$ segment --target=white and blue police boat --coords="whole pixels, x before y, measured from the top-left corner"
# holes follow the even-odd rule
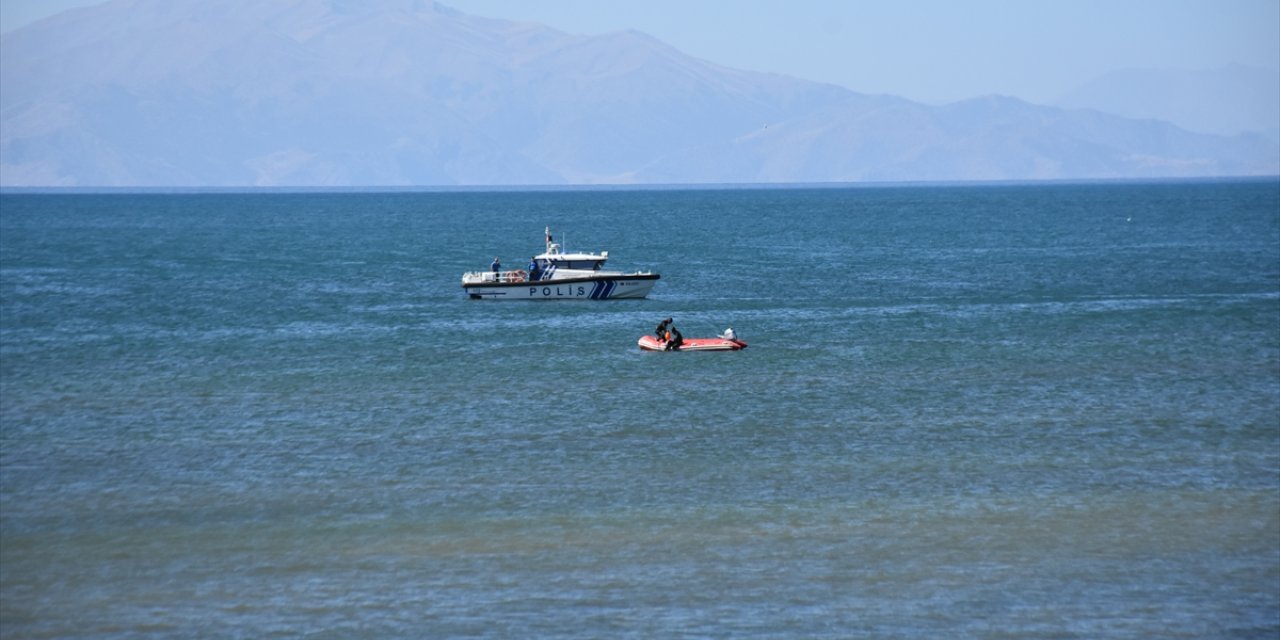
[[[514,300],[590,299],[601,300],[645,298],[661,275],[642,270],[628,273],[602,269],[609,256],[607,251],[599,253],[566,252],[560,243],[555,243],[547,227],[545,252],[534,257],[528,269],[476,271],[464,273],[461,285],[470,299]]]

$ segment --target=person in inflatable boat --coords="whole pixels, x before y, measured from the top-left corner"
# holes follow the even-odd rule
[[[674,325],[670,325],[667,335],[666,345],[664,350],[677,350],[683,345],[683,339],[682,335]]]

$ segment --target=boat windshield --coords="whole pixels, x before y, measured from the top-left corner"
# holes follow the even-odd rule
[[[604,262],[603,260],[594,260],[584,259],[576,260],[556,258],[552,259],[538,260],[544,268],[550,265],[563,269],[588,270],[599,270]]]

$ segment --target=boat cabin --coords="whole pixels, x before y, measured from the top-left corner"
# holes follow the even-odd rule
[[[535,257],[534,260],[540,270],[545,271],[557,269],[592,271],[599,271],[608,258],[608,251],[599,254],[585,253],[563,253],[559,244],[549,243],[546,252]]]

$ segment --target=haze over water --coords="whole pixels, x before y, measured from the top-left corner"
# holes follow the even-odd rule
[[[887,637],[1274,638],[1280,631],[1280,182],[1266,181],[855,188],[420,193],[0,194],[0,628],[6,638],[53,637]],[[539,250],[546,225],[572,249],[610,251],[610,267],[660,271],[662,278],[647,301],[507,303],[464,299],[461,272],[485,269],[495,254],[518,266]],[[641,353],[634,341],[668,315],[689,338],[733,328],[751,345],[741,353]]]

